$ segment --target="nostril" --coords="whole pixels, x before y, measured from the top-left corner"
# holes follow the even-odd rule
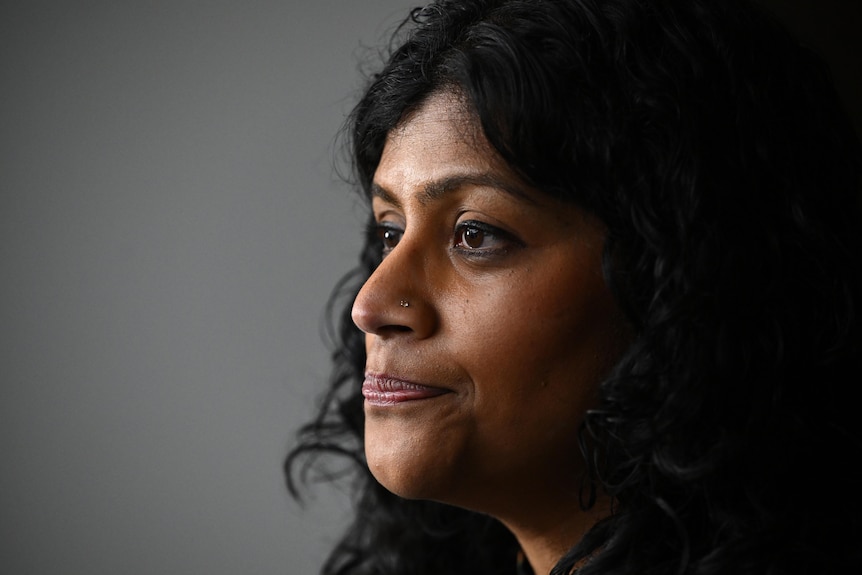
[[[382,329],[386,329],[397,332],[405,332],[412,331],[410,327],[402,325],[390,325],[392,326],[387,326]]]

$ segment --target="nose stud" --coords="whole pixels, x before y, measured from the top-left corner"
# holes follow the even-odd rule
[[[405,300],[400,300],[399,305],[402,307],[406,308],[410,306],[409,302]]]

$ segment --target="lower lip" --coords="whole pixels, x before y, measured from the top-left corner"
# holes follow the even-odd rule
[[[448,393],[448,390],[413,383],[381,376],[366,376],[362,388],[362,393],[367,403],[376,406],[389,406],[436,397]]]

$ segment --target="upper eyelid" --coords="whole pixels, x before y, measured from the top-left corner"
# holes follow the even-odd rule
[[[455,227],[455,232],[457,233],[465,228],[473,227],[502,240],[509,241],[520,246],[526,246],[525,242],[516,234],[500,226],[488,223],[481,220],[473,219],[466,219],[457,223]]]
[[[498,232],[502,234],[507,234],[507,232],[498,226],[491,224],[489,224],[483,221],[475,219],[466,219],[456,223],[455,228],[457,230],[466,227],[473,227],[489,232]]]
[[[404,211],[400,205],[400,204],[390,202],[383,198],[378,197],[374,197],[371,204],[371,213],[376,221],[380,221],[388,217],[392,217],[401,220],[405,219]]]
[[[374,226],[379,229],[383,229],[394,230],[404,232],[404,227],[394,222],[386,220],[380,220],[374,222]]]

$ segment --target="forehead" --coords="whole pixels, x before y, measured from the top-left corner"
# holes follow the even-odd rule
[[[389,132],[374,178],[375,187],[396,188],[431,180],[444,180],[455,174],[498,174],[500,179],[515,180],[514,174],[485,138],[475,114],[462,96],[449,92],[434,93],[419,107],[404,117],[398,125]]]
[[[388,134],[387,142],[398,139],[421,132],[426,132],[432,136],[440,131],[454,130],[459,133],[463,139],[483,139],[477,116],[467,99],[459,93],[450,91],[439,91],[431,94],[416,108],[408,112]]]

